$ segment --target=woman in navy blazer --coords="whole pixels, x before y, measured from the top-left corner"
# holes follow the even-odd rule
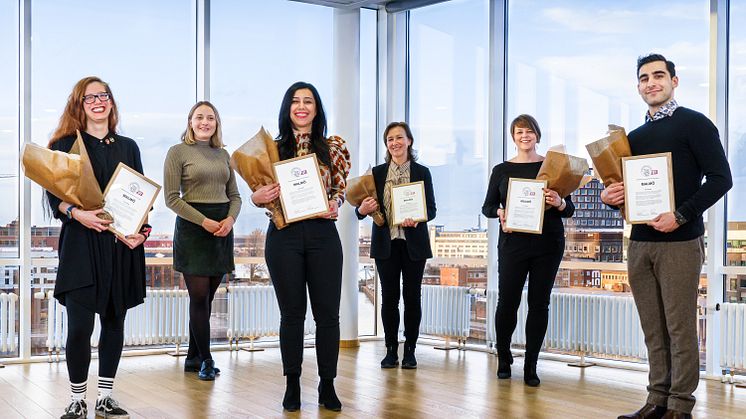
[[[399,364],[398,357],[399,299],[402,292],[404,301],[404,309],[405,341],[402,368],[413,369],[418,367],[414,353],[418,337],[421,317],[421,286],[426,260],[432,256],[427,222],[416,222],[409,218],[397,226],[391,225],[391,188],[396,185],[420,181],[424,182],[428,222],[436,217],[436,208],[431,175],[428,168],[415,162],[416,156],[412,149],[413,137],[409,126],[403,122],[394,122],[389,124],[384,132],[383,139],[387,149],[386,163],[374,167],[372,171],[377,191],[377,199],[366,198],[356,210],[357,218],[362,219],[380,208],[386,220],[383,226],[373,224],[370,255],[374,259],[380,276],[382,295],[382,303],[381,314],[384,331],[387,354],[381,362],[381,368],[394,368]],[[400,289],[400,277],[404,278]]]

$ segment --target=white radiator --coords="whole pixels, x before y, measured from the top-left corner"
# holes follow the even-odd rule
[[[577,353],[640,359],[647,359],[647,352],[638,314],[632,296],[601,295],[553,292],[550,300],[549,319],[544,348]],[[525,324],[528,311],[527,292],[524,289],[518,315],[518,322],[511,343],[523,345],[526,343]],[[494,343],[496,339],[494,315],[497,304],[497,291],[491,289],[488,294],[487,332],[488,342]]]
[[[721,368],[728,369],[746,369],[746,304],[730,303],[725,303],[721,305],[720,336],[720,358]]]
[[[469,293],[469,288],[465,287],[422,285],[422,318],[420,326],[420,333],[424,334],[465,339],[469,337],[471,316],[471,303],[472,297]]]
[[[16,315],[18,307],[18,295],[14,293],[0,293],[0,353],[12,353],[17,350],[16,319]]]
[[[237,343],[242,339],[253,340],[262,337],[279,335],[280,319],[280,312],[273,286],[241,286],[229,286],[228,291],[228,320],[227,337],[231,343]],[[307,309],[303,332],[307,335],[313,335],[316,329],[309,302],[307,300]]]
[[[124,345],[131,346],[184,343],[188,342],[189,331],[188,327],[189,317],[188,309],[189,301],[188,292],[184,290],[147,290],[144,303],[128,311],[125,319],[124,338]],[[65,347],[67,335],[67,321],[65,308],[53,296],[53,291],[49,291],[45,296],[48,303],[47,334],[47,346],[49,353],[58,353]],[[100,335],[100,321],[97,314],[94,329],[91,338],[91,346],[97,346]]]
[[[128,346],[187,343],[189,338],[189,299],[188,290],[147,290],[146,298],[144,303],[128,311],[125,320],[125,337],[124,344]],[[98,339],[98,333],[94,333],[96,340]]]

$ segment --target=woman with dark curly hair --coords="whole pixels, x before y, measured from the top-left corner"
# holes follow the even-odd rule
[[[266,238],[265,257],[281,312],[280,343],[284,374],[288,382],[282,404],[287,411],[300,410],[300,380],[307,292],[316,325],[316,349],[319,377],[319,403],[329,410],[340,411],[342,406],[335,392],[333,381],[336,376],[340,335],[339,322],[342,270],[342,247],[335,224],[339,208],[343,202],[347,176],[350,169],[350,157],[343,138],[326,135],[327,123],[321,99],[314,85],[298,81],[286,91],[280,110],[278,144],[280,161],[315,153],[331,210],[319,217],[291,223],[280,231],[270,221]],[[278,183],[257,189],[250,198],[256,206],[264,206],[279,197],[280,189]]]

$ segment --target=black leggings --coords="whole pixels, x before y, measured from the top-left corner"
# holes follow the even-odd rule
[[[398,332],[400,319],[399,310],[400,292],[403,296],[404,312],[404,333],[407,346],[415,346],[418,339],[422,314],[421,305],[421,299],[422,281],[426,260],[420,260],[414,261],[410,259],[407,248],[407,241],[399,239],[391,240],[391,253],[389,258],[385,259],[376,258],[375,261],[380,277],[382,297],[381,308],[381,315],[385,338],[385,343],[387,347],[398,345]],[[400,276],[403,282],[400,288]]]
[[[193,358],[198,356],[201,362],[207,359],[212,359],[210,349],[210,323],[212,304],[216,292],[224,276],[200,276],[183,274],[183,276],[190,297],[189,308],[189,328],[190,332],[187,358]]]
[[[525,282],[528,275],[528,314],[525,327],[526,335],[526,358],[538,356],[546,333],[551,293],[557,271],[564,252],[564,240],[541,236],[530,237],[516,236],[511,238],[498,251],[499,288],[497,309],[495,315],[497,349],[501,352],[509,351],[512,336],[517,324],[517,315]]]
[[[322,219],[311,219],[290,224],[282,230],[277,230],[271,222],[267,235],[265,257],[275,291],[281,313],[280,334],[280,344],[284,375],[300,375],[303,353],[304,323],[307,304],[307,291],[316,325],[316,351],[319,377],[326,379],[336,378],[340,336],[339,319],[343,252],[334,221]]]
[[[90,339],[94,329],[95,319],[95,313],[71,298],[65,300],[68,325],[68,333],[66,343],[66,360],[70,381],[74,383],[81,383],[87,381],[91,357]],[[117,317],[110,304],[106,315],[100,315],[101,329],[98,348],[99,356],[99,377],[115,378],[122,351],[124,339],[124,328],[125,312]]]

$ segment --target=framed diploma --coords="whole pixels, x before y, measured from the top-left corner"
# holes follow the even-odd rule
[[[410,218],[416,222],[426,222],[427,218],[426,201],[423,181],[420,181],[393,186],[391,190],[392,210],[393,219],[392,220],[392,225],[400,225],[405,219]]]
[[[536,234],[541,234],[542,232],[545,203],[543,188],[548,184],[545,180],[514,178],[509,178],[508,191],[506,202],[505,217],[505,228],[512,231],[522,232]]]
[[[125,237],[139,232],[160,190],[161,186],[124,164],[120,162],[115,171],[104,192],[104,210],[113,217],[113,223],[109,225],[109,230],[118,236]]]
[[[632,224],[638,224],[645,223],[666,212],[673,212],[675,207],[672,171],[671,152],[627,157],[622,158],[625,199],[625,219]]]
[[[280,197],[284,216],[287,223],[293,222],[315,217],[329,211],[329,205],[326,192],[322,182],[315,153],[278,162],[273,165],[276,178],[280,185]]]

